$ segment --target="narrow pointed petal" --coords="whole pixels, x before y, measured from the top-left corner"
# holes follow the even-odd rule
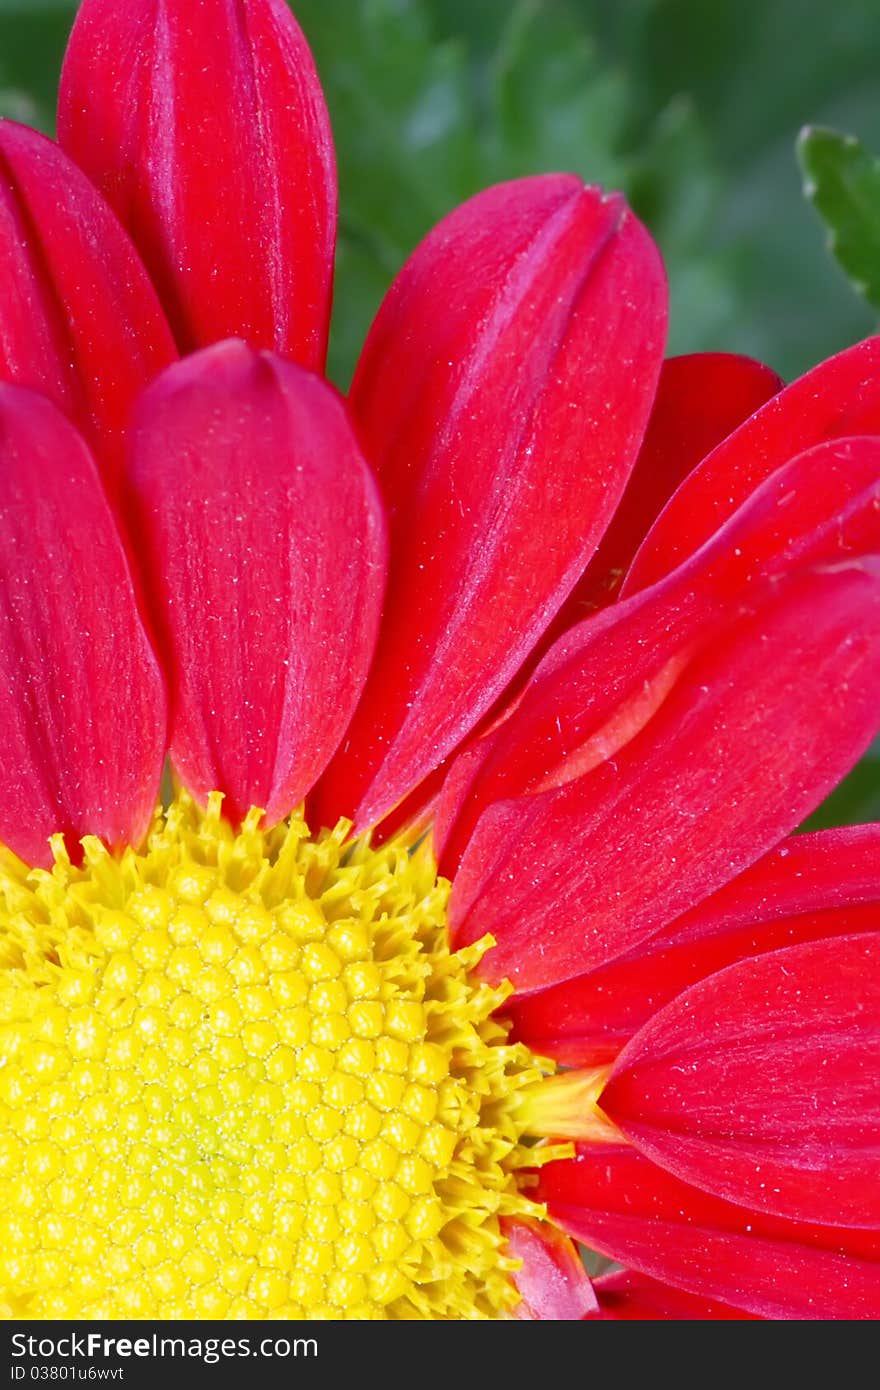
[[[624,1050],[599,1101],[603,1109],[637,1148],[676,1175],[716,1195],[776,1215],[839,1226],[880,1227],[880,932],[805,943],[738,963],[693,986],[654,1017]]]
[[[577,1239],[609,1257],[701,1298],[715,1299],[764,1319],[876,1319],[880,1314],[880,1236],[876,1231],[836,1229],[828,1226],[793,1222],[761,1214],[701,1192],[660,1169],[633,1149],[614,1146],[581,1146],[575,1159],[550,1164],[541,1170],[534,1196],[548,1205],[549,1214]]]
[[[755,1316],[714,1300],[696,1296],[642,1274],[624,1270],[601,1277],[594,1282],[594,1288],[599,1301],[599,1319],[606,1320],[753,1320]]]
[[[880,574],[874,560],[808,573],[771,588],[754,609],[719,624],[690,647],[674,647],[653,683],[620,711],[595,740],[573,754],[570,766],[548,776],[549,788],[494,802],[479,818],[456,875],[450,907],[450,932],[459,945],[491,932],[498,944],[485,958],[486,972],[528,991],[571,978],[624,953],[727,882],[792,830],[867,748],[880,721],[877,672],[880,661]],[[514,727],[514,715],[499,735]]]
[[[201,801],[216,787],[226,793],[226,812],[238,819],[254,804],[266,810],[268,824],[286,815],[306,794],[340,741],[360,693],[374,646],[385,573],[385,532],[378,495],[337,393],[320,379],[274,356],[231,342],[204,350],[166,372],[142,398],[132,426],[130,463],[134,514],[172,690],[172,758],[185,783]]]
[[[378,821],[443,760],[490,708],[545,629],[586,564],[617,504],[641,442],[660,368],[666,313],[665,283],[657,249],[618,196],[604,197],[572,176],[550,175],[491,188],[450,214],[419,247],[394,283],[372,328],[352,388],[352,404],[365,453],[375,467],[389,511],[391,532],[389,589],[376,663],[355,720],[349,754],[335,763],[320,795],[324,819],[351,812],[361,826]]]
[[[574,1244],[553,1224],[533,1220],[503,1218],[500,1227],[507,1240],[506,1255],[522,1263],[512,1275],[523,1300],[517,1315],[521,1320],[580,1320],[598,1310],[597,1299]]]
[[[0,727],[0,840],[31,865],[51,864],[48,836],[63,831],[72,856],[82,835],[97,835],[113,848],[140,841],[157,800],[165,748],[166,710],[163,682],[136,607],[134,590],[123,547],[92,457],[76,431],[49,401],[25,389],[0,384]]]
[[[659,580],[695,552],[767,476],[791,458],[827,440],[880,433],[880,337],[873,337],[827,360],[780,392],[717,447],[683,482],[645,538],[621,590],[628,595]]]
[[[730,353],[701,353],[674,357],[664,362],[648,427],[635,467],[614,517],[591,563],[570,596],[553,627],[558,634],[610,600],[616,592],[634,556],[658,515],[683,480],[709,453],[780,390],[784,383],[773,370],[754,359]]]
[[[239,335],[256,347],[273,349],[312,369],[322,370],[326,350],[336,218],[336,181],[331,132],[321,89],[308,46],[284,0],[86,0],[73,27],[61,82],[58,121],[60,142],[104,194],[132,235],[161,294],[182,351]]]
[[[121,460],[123,430],[138,391],[176,356],[172,336],[146,272],[134,248],[116,218],[79,169],[49,139],[20,125],[0,121],[0,262],[4,290],[0,300],[0,379],[42,392],[70,417],[95,449],[107,482],[115,487]]]
[[[569,1066],[590,1067],[613,1061],[632,1036],[658,1011],[692,984],[742,959],[811,940],[877,930],[880,919],[880,825],[850,827],[793,837],[695,908],[623,956],[590,973],[506,1005],[516,1036],[537,1051]]]

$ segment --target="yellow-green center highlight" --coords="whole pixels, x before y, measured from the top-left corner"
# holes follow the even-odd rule
[[[254,811],[237,834],[223,819],[218,795],[203,813],[183,793],[155,821],[145,848],[113,857],[95,840],[85,840],[82,867],[72,866],[59,838],[53,871],[30,870],[7,852],[0,859],[0,1315],[9,1318],[495,1318],[510,1315],[518,1300],[498,1219],[541,1215],[518,1173],[569,1150],[528,1140],[523,1100],[553,1068],[509,1041],[497,1013],[510,989],[489,987],[469,975],[489,943],[450,953],[446,939],[447,882],[438,878],[430,848],[349,840],[345,822],[312,838],[301,815],[265,833]]]

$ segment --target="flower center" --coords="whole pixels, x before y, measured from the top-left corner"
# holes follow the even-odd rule
[[[525,1098],[552,1068],[508,1040],[496,1011],[510,992],[469,978],[488,941],[451,954],[446,943],[445,913],[449,884],[438,878],[429,848],[348,840],[346,822],[313,838],[300,815],[265,833],[255,810],[236,834],[222,816],[219,794],[202,813],[184,792],[156,818],[145,850],[112,857],[97,840],[86,839],[82,867],[73,867],[58,837],[53,871],[31,870],[7,853],[0,861],[0,1311],[11,1318],[489,1318],[507,1315],[518,1302],[499,1218],[541,1214],[516,1176],[522,1167],[561,1156],[566,1147],[524,1144]]]

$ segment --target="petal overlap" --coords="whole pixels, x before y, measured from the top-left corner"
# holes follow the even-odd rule
[[[638,549],[660,512],[687,475],[716,447],[779,391],[784,383],[770,368],[751,358],[719,351],[677,356],[664,361],[655,400],[641,450],[621,501],[589,566],[568,599],[555,624],[556,635],[614,597]]]
[[[115,849],[138,844],[148,826],[156,801],[165,749],[166,707],[162,677],[139,614],[126,555],[92,457],[74,428],[47,399],[22,388],[2,384],[0,388],[0,709],[0,840],[31,865],[51,864],[48,836],[63,831],[72,858],[82,835],[97,835]]]
[[[680,564],[713,534],[761,482],[792,457],[827,441],[857,435],[873,435],[880,431],[880,337],[872,337],[823,362],[778,393],[713,450],[684,480],[647,534],[623,583],[624,595],[651,584]]]
[[[108,486],[118,488],[125,426],[137,393],[176,356],[173,338],[152,285],[131,241],[89,181],[52,141],[24,127],[0,121],[0,264],[3,268],[3,294],[0,298],[0,378],[44,393],[82,430],[95,450]]]
[[[492,731],[469,746],[453,766],[440,799],[434,833],[444,871],[452,874],[479,813],[494,800],[571,780],[576,771],[601,762],[649,716],[652,702],[661,700],[672,677],[676,652],[694,643],[743,604],[749,605],[805,564],[838,560],[880,549],[880,442],[868,437],[821,445],[779,469],[697,555],[651,592],[637,595],[565,632],[539,666],[527,689]]]
[[[457,871],[450,912],[452,938],[463,945],[491,932],[497,943],[484,968],[495,978],[509,976],[520,989],[530,990],[581,974],[632,947],[742,870],[795,827],[867,748],[878,723],[876,672],[880,635],[880,576],[855,568],[802,579],[756,615],[732,624],[688,663],[665,699],[634,737],[587,773],[550,790],[494,803],[482,814]]]
[[[639,1150],[677,1176],[723,1198],[774,1215],[835,1226],[880,1229],[880,976],[880,934],[876,932],[808,942],[738,962],[687,989],[648,1022],[623,1051],[599,1100],[602,1108]]]
[[[692,984],[739,960],[806,941],[877,930],[880,907],[880,825],[849,827],[791,838],[715,894],[640,944],[636,949],[581,977],[511,1002],[509,1009],[516,1035],[537,1051],[568,1065],[591,1067],[614,1060],[628,1040],[658,1011]]]
[[[537,1194],[547,1203],[549,1214],[576,1238],[613,1259],[698,1297],[715,1299],[764,1319],[876,1319],[880,1312],[880,1237],[876,1231],[844,1229],[768,1216],[704,1193],[661,1169],[630,1147],[609,1145],[578,1146],[577,1158],[548,1165],[539,1174]]]
[[[876,727],[875,571],[856,559],[859,551],[877,544],[878,445],[871,440],[822,446],[777,473],[705,549],[662,584],[583,623],[556,644],[507,720],[457,760],[441,798],[437,826],[442,869],[456,874],[450,917],[456,939],[471,940],[490,930],[499,944],[486,963],[528,991],[582,973],[631,948],[734,876],[789,832],[865,749]],[[853,672],[853,683],[835,686],[831,672],[837,662]],[[813,571],[798,566],[825,559]],[[795,477],[809,487],[789,489]]]
[[[710,1299],[697,1296],[633,1271],[625,1270],[606,1275],[594,1282],[600,1310],[597,1316],[603,1320],[752,1320],[755,1316]]]
[[[585,187],[572,176],[552,175],[502,185],[478,195],[446,218],[417,249],[392,286],[370,333],[352,386],[351,401],[362,445],[378,476],[390,517],[389,587],[375,667],[356,716],[347,757],[332,767],[317,800],[325,820],[350,813],[361,828],[378,820],[444,759],[488,710],[536,642],[588,561],[619,498],[641,442],[660,367],[666,315],[665,281],[653,243],[619,198]]]

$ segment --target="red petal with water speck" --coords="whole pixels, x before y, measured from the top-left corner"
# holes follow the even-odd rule
[[[320,371],[325,358],[336,222],[336,183],[331,131],[319,82],[305,38],[282,0],[83,0],[73,29],[62,76],[58,118],[61,143],[98,186],[130,231],[161,294],[182,351],[236,335]]]
[[[526,1218],[501,1218],[500,1228],[507,1241],[506,1255],[522,1263],[513,1277],[523,1301],[516,1315],[523,1320],[580,1320],[598,1310],[597,1298],[576,1249],[571,1240],[552,1224]]]
[[[842,1226],[880,1226],[880,932],[805,943],[739,962],[686,990],[644,1026],[623,1052],[600,1099],[602,1108],[639,1150],[681,1178],[717,1195],[775,1215]]]
[[[700,1191],[662,1170],[634,1150],[623,1146],[579,1146],[576,1158],[543,1167],[534,1197],[547,1203],[550,1215],[575,1237],[609,1257],[702,1298],[714,1299],[768,1319],[876,1319],[880,1314],[880,1236],[876,1231],[838,1229],[762,1215]]]
[[[599,1301],[598,1318],[602,1320],[754,1320],[755,1316],[707,1298],[697,1296],[633,1271],[625,1270],[604,1276],[594,1281],[594,1288]]]
[[[495,979],[509,976],[521,991],[535,989],[580,975],[631,948],[730,880],[793,829],[866,749],[880,721],[877,660],[880,653],[880,577],[876,561],[854,561],[780,581],[757,594],[754,609],[742,605],[688,643],[669,646],[656,674],[593,738],[575,746],[566,765],[557,759],[541,788],[491,803],[477,821],[456,873],[450,907],[450,931],[459,945],[492,933],[497,943],[482,968]],[[618,642],[605,630],[603,654],[627,660],[632,633],[622,629]],[[517,711],[498,732],[498,746],[516,748]],[[585,703],[575,687],[577,702],[566,711],[574,725]],[[583,689],[592,688],[587,668]]]
[[[9,122],[0,122],[0,261],[4,291],[0,297],[0,378],[43,392],[75,422],[96,449],[106,480],[115,485],[121,458],[123,430],[137,392],[176,356],[173,341],[149,278],[124,230],[88,180],[55,144],[36,132]]]
[[[827,440],[880,433],[880,337],[871,338],[824,362],[774,396],[768,403],[716,448],[683,482],[655,523],[639,551],[622,589],[625,595],[655,582],[697,550],[767,476],[792,457]]]
[[[336,761],[318,797],[323,819],[354,812],[361,826],[378,820],[443,760],[488,710],[536,642],[587,563],[617,504],[641,442],[660,368],[666,312],[665,280],[655,245],[618,196],[605,197],[572,176],[550,175],[493,187],[460,207],[435,229],[403,268],[379,312],[355,376],[351,398],[363,448],[376,468],[389,511],[391,535],[389,590],[375,666],[352,728],[347,757]]]
[[[47,399],[23,388],[0,384],[0,727],[0,839],[31,865],[51,863],[47,838],[64,831],[73,854],[79,837],[94,833],[114,848],[139,841],[147,827],[157,796],[165,749],[166,707],[161,676],[138,613],[132,582],[123,548],[92,457],[74,428]]]
[[[636,1031],[683,990],[712,973],[745,958],[810,940],[877,930],[880,919],[880,824],[843,828],[791,838],[728,885],[627,954],[589,974],[522,999],[514,999],[505,1009],[514,1024],[514,1033],[537,1052],[569,1065],[593,1066],[613,1060]]]
[[[234,341],[207,349],[170,369],[144,394],[133,421],[130,458],[134,519],[172,690],[172,758],[185,783],[202,799],[215,787],[225,792],[228,814],[240,818],[253,803],[266,810],[269,823],[286,815],[307,792],[340,741],[359,695],[374,646],[385,574],[385,532],[378,495],[336,391],[303,369]]]
[[[671,358],[664,362],[646,435],[624,495],[594,557],[554,624],[557,634],[611,599],[654,520],[683,480],[705,456],[781,389],[783,382],[769,367],[748,357],[726,353],[701,353]]]

